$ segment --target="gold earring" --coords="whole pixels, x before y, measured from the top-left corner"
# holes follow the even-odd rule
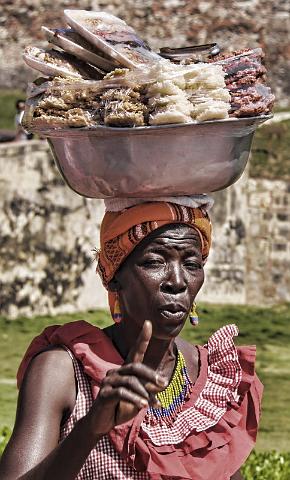
[[[113,319],[115,322],[116,323],[120,323],[122,320],[122,316],[120,308],[119,298],[117,293],[116,292],[116,297],[114,306]]]
[[[189,313],[189,319],[192,326],[194,326],[198,325],[199,321],[199,319],[198,315],[196,311],[196,304],[194,301],[193,303]]]

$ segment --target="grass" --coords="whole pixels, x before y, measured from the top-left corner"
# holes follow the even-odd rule
[[[290,452],[282,454],[275,451],[269,452],[262,452],[258,453],[254,451],[247,460],[245,464],[242,468],[242,472],[245,480],[289,480],[290,470]]]
[[[188,323],[182,333],[183,337],[192,342],[202,344],[206,343],[208,336],[224,324],[235,323],[239,326],[240,334],[237,340],[237,344],[256,344],[258,353],[257,368],[258,373],[265,386],[260,432],[257,444],[257,451],[271,450],[290,451],[289,439],[290,435],[289,409],[290,399],[289,367],[290,361],[290,304],[280,305],[266,309],[243,306],[230,306],[201,304],[199,308],[200,324],[194,330]],[[56,323],[61,324],[79,319],[84,319],[101,327],[107,326],[111,322],[108,311],[98,311],[52,317],[21,318],[17,320],[10,320],[0,317],[0,422],[0,430],[5,425],[11,428],[14,422],[17,392],[14,380],[18,365],[31,339],[42,330],[45,326]]]
[[[0,89],[0,129],[11,130],[15,130],[14,119],[16,113],[15,104],[18,99],[25,99],[25,94],[23,91],[15,89],[15,90]]]

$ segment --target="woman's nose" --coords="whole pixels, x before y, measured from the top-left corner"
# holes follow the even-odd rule
[[[184,276],[183,270],[178,262],[173,262],[175,263],[170,264],[166,270],[165,277],[161,283],[161,290],[166,293],[177,294],[185,291],[187,287],[186,280]]]

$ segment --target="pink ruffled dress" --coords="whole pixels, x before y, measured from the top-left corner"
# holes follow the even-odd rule
[[[99,441],[91,452],[77,478],[89,480],[101,479],[176,480],[228,480],[242,465],[252,449],[256,439],[263,386],[255,374],[254,366],[256,350],[254,346],[236,348],[232,338],[238,334],[236,325],[228,325],[220,329],[212,335],[204,347],[198,346],[200,361],[200,371],[190,397],[185,404],[172,426],[163,425],[149,425],[144,421],[146,409],[141,410],[134,419],[113,429],[110,433]],[[59,326],[49,327],[32,342],[20,366],[18,374],[19,386],[31,358],[50,345],[61,345],[65,346],[73,361],[78,387],[78,392],[74,410],[60,432],[60,441],[69,434],[76,422],[88,412],[99,390],[100,383],[108,370],[119,366],[124,362],[103,330],[82,321]]]

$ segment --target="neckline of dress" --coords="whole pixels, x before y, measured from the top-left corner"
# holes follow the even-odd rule
[[[208,368],[208,352],[206,348],[202,346],[195,345],[198,351],[199,359],[199,369],[197,378],[195,382],[192,387],[191,395],[187,402],[184,405],[184,409],[191,407],[197,400],[201,392],[205,386],[207,380]]]
[[[208,363],[208,351],[206,347],[198,345],[193,345],[197,348],[199,359],[198,358],[199,367],[198,374],[196,380],[193,384],[192,393],[190,400],[190,404],[192,398],[196,399],[201,391],[205,385],[207,379]],[[100,332],[102,332],[103,336],[106,340],[110,347],[115,353],[119,358],[119,364],[122,365],[125,361],[118,351],[111,338],[104,331],[104,330],[97,327]]]

